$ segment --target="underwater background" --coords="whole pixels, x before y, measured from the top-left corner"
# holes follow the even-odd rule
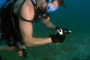
[[[72,33],[68,35],[67,36],[64,42],[58,45],[56,45],[52,43],[53,44],[48,44],[43,46],[29,47],[27,48],[28,52],[28,56],[27,58],[19,57],[17,53],[7,52],[0,52],[0,56],[1,56],[3,60],[90,60],[90,0],[65,0],[65,5],[67,6],[66,8],[60,7],[56,12],[50,13],[50,15],[52,23],[53,23],[57,26],[65,28],[67,28],[72,31]],[[33,36],[38,37],[48,37],[49,35],[54,33],[54,32],[46,28],[41,22],[41,21],[37,23],[36,23],[32,26],[34,26],[34,31]],[[5,0],[0,0],[0,8],[5,2]],[[1,46],[6,45],[5,41],[4,40],[1,44]]]

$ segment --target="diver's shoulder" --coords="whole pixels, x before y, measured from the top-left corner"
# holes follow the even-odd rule
[[[22,6],[25,1],[26,0],[17,0],[14,5],[14,13],[18,14],[19,11],[21,6]]]
[[[34,8],[32,2],[29,0],[17,0],[15,4],[14,5],[14,13],[19,14],[19,11],[24,7],[25,8],[29,8],[31,11],[33,9],[34,11]]]

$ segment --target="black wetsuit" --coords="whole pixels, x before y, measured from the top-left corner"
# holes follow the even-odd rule
[[[14,7],[13,9],[15,2],[18,0],[12,0],[8,1],[2,8],[1,13],[1,29],[2,37],[6,40],[8,45],[11,46],[21,45],[19,44],[23,45],[24,44],[21,39],[21,37],[19,27],[19,18],[13,11]],[[37,9],[37,5],[36,0],[31,0],[34,6],[35,14],[34,18],[31,22],[31,20],[27,20],[22,17],[20,13],[20,11],[19,12],[19,14],[22,19],[23,20],[27,22],[28,22],[32,23],[37,22],[42,18],[43,18],[47,19],[49,15],[50,14],[46,12],[48,11],[46,10],[43,11],[38,8]],[[26,1],[24,1],[21,6],[20,8],[19,11],[20,10],[24,2]]]
[[[2,34],[2,38],[4,38],[6,41],[8,45],[8,46],[19,46],[20,44],[22,44],[21,42],[20,35],[17,34],[19,33],[19,27],[18,27],[18,17],[12,12],[12,9],[13,9],[13,4],[12,4],[13,2],[11,0],[5,4],[4,6],[2,7],[2,10],[1,10],[1,34]],[[8,4],[7,6],[6,4]],[[14,1],[15,2],[15,1]],[[23,44],[24,44],[24,43]]]

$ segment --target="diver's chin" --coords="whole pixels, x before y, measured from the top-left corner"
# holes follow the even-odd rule
[[[43,11],[47,10],[46,7],[45,8],[41,8],[39,9]]]
[[[43,11],[47,10],[47,7],[43,7],[43,9],[42,7]]]

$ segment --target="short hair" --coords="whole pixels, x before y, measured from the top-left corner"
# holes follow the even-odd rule
[[[60,6],[64,6],[64,0],[58,0],[59,7]]]
[[[64,6],[64,0],[58,0],[58,5],[60,6]],[[49,0],[46,0],[46,2],[49,2]],[[54,0],[51,1],[53,2]]]
[[[64,0],[57,0],[58,2],[59,7],[60,6],[64,6]],[[54,0],[51,1],[53,2]]]

